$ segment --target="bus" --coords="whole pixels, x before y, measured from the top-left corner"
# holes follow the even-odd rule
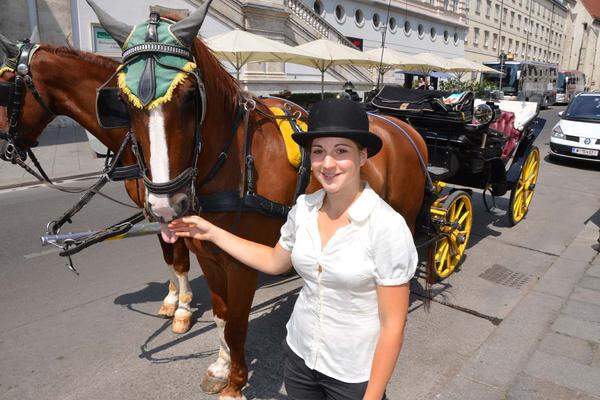
[[[568,104],[575,95],[584,91],[585,89],[585,74],[576,70],[561,70],[558,72],[557,87],[557,94],[556,99],[557,103]]]
[[[486,62],[483,64],[502,72],[502,74],[482,73],[482,81],[490,86],[501,90],[504,94],[504,99],[509,100],[516,100],[536,102],[543,108],[552,105],[556,103],[558,70],[557,64],[553,64],[530,61],[507,61],[501,65],[500,62]]]

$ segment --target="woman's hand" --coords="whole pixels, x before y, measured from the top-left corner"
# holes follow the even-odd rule
[[[179,237],[193,238],[193,239],[210,241],[212,240],[214,231],[216,227],[206,220],[198,216],[187,216],[176,220],[169,223],[168,227],[172,231]]]

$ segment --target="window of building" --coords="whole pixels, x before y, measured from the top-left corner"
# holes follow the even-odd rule
[[[493,35],[492,47],[493,49],[497,49],[498,41],[498,35],[499,34],[495,33]]]
[[[458,10],[458,0],[452,0],[452,11],[456,13]]]
[[[430,30],[430,37],[432,41],[435,40],[436,36],[436,31],[435,27],[431,27]]]
[[[455,32],[453,36],[454,44],[457,45],[458,45],[459,41],[459,36],[457,32]],[[466,42],[466,39],[465,40]]]
[[[409,21],[407,19],[404,24],[404,31],[406,35],[409,35],[411,30],[411,25]]]
[[[374,27],[377,29],[380,27],[381,21],[380,17],[378,13],[374,13],[372,17],[372,22]]]
[[[517,26],[516,28],[519,32],[521,28],[522,18],[521,14],[518,14],[517,17]]]
[[[447,30],[444,30],[443,36],[444,38],[444,42],[447,43],[448,43],[449,33]]]
[[[474,46],[478,46],[479,42],[480,29],[478,28],[474,28],[473,43]]]
[[[503,36],[501,38],[501,47],[500,47],[503,52],[505,49],[506,42],[506,38],[507,37]]]
[[[508,13],[508,9],[506,7],[503,9],[502,24],[505,25],[507,24]]]
[[[449,0],[443,0],[443,8],[446,10],[448,10],[449,6]]]
[[[512,52],[513,40],[514,39],[510,38],[508,40],[508,52]]]
[[[418,27],[418,34],[419,38],[422,38],[424,34],[424,29],[422,24],[419,24]]]
[[[358,26],[363,26],[364,24],[364,15],[361,9],[356,9],[355,12],[355,21]]]
[[[313,9],[316,14],[321,15],[322,15],[323,11],[323,6],[321,1],[319,0],[315,0],[313,4]]]
[[[487,0],[486,9],[485,17],[488,19],[491,18],[492,3],[491,0]]]
[[[476,2],[475,13],[480,14],[481,10],[481,0],[476,0]]]
[[[515,12],[513,11],[511,11],[510,16],[510,27],[512,28],[514,25],[515,16]]]
[[[389,20],[388,25],[391,32],[393,33],[396,31],[397,25],[396,19],[394,17],[390,17]]]
[[[485,31],[484,34],[484,41],[483,46],[487,48],[488,46],[489,48],[489,35],[490,37],[489,31]]]
[[[500,13],[500,6],[499,4],[495,4],[495,10],[494,19],[497,21],[499,19]]]
[[[342,5],[337,5],[335,9],[335,16],[338,23],[344,23],[346,18],[346,16],[344,8]]]

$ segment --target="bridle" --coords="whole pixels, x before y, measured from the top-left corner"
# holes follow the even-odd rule
[[[107,85],[124,67],[133,62],[138,60],[140,56],[150,56],[146,62],[151,64],[150,70],[154,71],[152,64],[156,63],[164,68],[188,74],[195,78],[195,90],[199,96],[193,98],[200,101],[200,108],[196,105],[195,109],[201,112],[195,112],[194,144],[192,148],[192,160],[191,165],[174,178],[166,182],[158,183],[153,182],[149,176],[149,170],[144,159],[142,150],[137,141],[134,134],[130,135],[133,153],[136,157],[145,188],[149,194],[164,195],[172,195],[185,189],[190,200],[190,211],[195,212],[199,211],[199,206],[196,199],[196,179],[198,175],[198,158],[202,148],[202,127],[206,113],[206,94],[201,72],[198,67],[190,71],[159,61],[158,55],[171,55],[195,62],[194,57],[190,50],[181,46],[159,43],[158,39],[157,26],[160,21],[160,15],[154,12],[150,14],[145,43],[134,46],[124,51],[122,64],[115,73],[100,89]],[[162,221],[161,217],[154,215],[146,202],[146,211],[149,216],[158,221]]]
[[[7,141],[0,149],[2,157],[6,160],[23,167],[31,173],[30,169],[24,163],[28,155],[32,160],[43,178],[49,181],[48,177],[41,167],[30,148],[35,146],[38,143],[33,143],[25,148],[23,148],[23,139],[19,135],[21,128],[21,120],[24,96],[28,89],[35,99],[45,111],[50,118],[55,118],[55,114],[46,103],[41,96],[35,85],[31,74],[30,63],[31,56],[37,47],[37,44],[32,43],[26,39],[20,46],[19,53],[15,61],[7,60],[7,65],[13,68],[15,74],[14,83],[0,83],[4,88],[8,87],[8,90],[1,91],[4,95],[0,99],[0,104],[6,105],[8,114],[8,132],[0,131],[0,139]]]

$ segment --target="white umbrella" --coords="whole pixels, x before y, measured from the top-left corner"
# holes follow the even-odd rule
[[[318,69],[321,73],[321,93],[322,99],[324,94],[324,74],[327,69],[333,65],[348,65],[371,66],[379,63],[370,58],[360,51],[351,48],[342,44],[325,39],[320,39],[294,47],[306,56],[299,58],[293,58],[287,61],[294,63],[305,65]],[[314,55],[308,57],[305,55]]]
[[[383,75],[390,70],[402,66],[409,61],[411,55],[389,48],[376,48],[363,53],[377,64],[373,65],[378,69],[379,79],[383,80]]]
[[[238,80],[240,70],[246,63],[253,62],[285,62],[292,58],[298,60],[304,57],[308,59],[312,56],[306,52],[299,52],[294,47],[245,31],[236,29],[226,33],[214,36],[209,38],[205,41],[207,45],[220,60],[228,61],[236,70]]]
[[[443,57],[430,53],[420,53],[413,56],[412,63],[406,66],[405,69],[419,70],[424,72],[437,71],[447,71],[448,65],[449,60]]]
[[[471,71],[474,72],[478,72],[495,73],[500,74],[500,72],[490,67],[484,65],[480,63],[476,62],[463,58],[454,58],[450,60],[449,65],[451,65],[450,71],[455,72],[467,72]]]

